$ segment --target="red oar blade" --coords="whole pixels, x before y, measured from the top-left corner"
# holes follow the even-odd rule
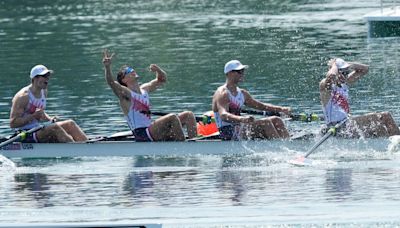
[[[305,158],[304,156],[300,156],[295,159],[287,161],[289,162],[287,163],[297,166],[311,166],[313,162],[311,159]]]

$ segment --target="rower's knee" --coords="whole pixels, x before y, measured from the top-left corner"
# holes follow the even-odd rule
[[[189,111],[186,111],[182,112],[178,115],[181,116],[184,118],[191,118],[189,117],[194,116],[193,112]]]
[[[72,128],[76,128],[77,126],[76,122],[74,120],[70,119],[68,120],[67,120],[60,122],[60,125],[64,127],[66,127],[70,129]]]
[[[390,113],[388,112],[382,112],[378,114],[381,120],[383,120],[385,122],[389,121],[393,119]]]
[[[181,123],[179,117],[175,114],[171,113],[169,114],[165,116],[164,115],[164,120],[168,126],[169,129],[176,129],[177,127],[181,127]]]
[[[270,121],[272,122],[274,126],[279,127],[277,126],[281,127],[284,126],[284,122],[283,121],[280,117],[274,116],[272,117],[270,117]]]
[[[191,124],[196,122],[194,113],[190,111],[185,111],[179,114],[179,118],[183,125],[184,124]]]
[[[49,127],[45,127],[49,129],[47,130],[53,134],[57,134],[65,132],[64,131],[64,130],[60,124],[56,123],[57,124],[50,125]]]

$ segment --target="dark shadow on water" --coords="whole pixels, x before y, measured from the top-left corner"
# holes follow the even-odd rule
[[[349,198],[350,198],[353,191],[352,186],[352,169],[330,169],[332,170],[327,170],[326,177],[325,185],[327,194],[331,195],[331,197],[335,201],[344,201]]]

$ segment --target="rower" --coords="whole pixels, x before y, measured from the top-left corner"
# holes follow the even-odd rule
[[[12,104],[10,116],[10,127],[18,131],[24,131],[35,128],[40,125],[40,121],[55,121],[57,117],[51,117],[45,112],[46,106],[46,102],[48,91],[48,83],[53,72],[43,65],[36,65],[31,70],[30,74],[31,84],[23,88],[15,94],[12,100]],[[65,120],[56,122],[37,131],[29,134],[21,141],[26,142],[63,142],[86,141],[87,139],[85,134],[73,120]]]
[[[349,86],[356,82],[368,73],[369,67],[370,66],[356,62],[347,62],[339,57],[335,59],[331,59],[328,63],[328,71],[325,78],[321,80],[319,87],[320,87],[320,97],[323,110],[327,127],[333,126],[350,116],[350,105]],[[354,117],[355,116],[350,117],[349,121],[337,131],[337,134],[343,137],[353,138],[364,137],[379,137],[396,135],[400,134],[400,131],[395,122],[392,116],[389,112],[383,112],[379,113],[371,113]]]
[[[188,138],[192,138],[197,135],[196,128],[196,122],[194,114],[190,111],[182,112],[176,115],[171,113],[163,116],[152,122],[151,117],[149,93],[154,91],[166,82],[167,78],[165,71],[155,64],[149,65],[149,70],[155,73],[156,78],[139,86],[139,75],[132,67],[125,65],[121,67],[117,75],[117,82],[113,78],[111,68],[113,54],[110,55],[106,49],[103,54],[103,64],[105,68],[105,77],[106,81],[118,98],[120,106],[129,126],[133,133],[136,141],[144,142],[153,141],[185,141],[185,135],[182,126],[185,126]]]
[[[271,116],[257,120],[252,116],[240,116],[242,105],[262,111],[281,112],[289,115],[292,110],[288,107],[276,106],[271,104],[263,103],[253,98],[248,91],[245,90],[238,87],[238,84],[244,80],[245,70],[249,66],[241,64],[239,60],[231,60],[225,64],[224,71],[226,79],[226,82],[215,91],[212,101],[212,107],[221,138],[225,140],[256,139],[255,138],[267,139],[280,138],[288,138],[289,134],[283,121],[279,116]]]

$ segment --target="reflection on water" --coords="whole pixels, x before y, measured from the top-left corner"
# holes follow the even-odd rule
[[[95,207],[115,207],[126,210],[149,208],[145,215],[137,214],[135,218],[140,219],[163,214],[169,218],[177,208],[185,209],[189,217],[203,216],[212,217],[215,208],[220,208],[221,216],[228,216],[230,212],[224,210],[232,206],[243,217],[250,216],[247,211],[257,208],[265,212],[252,216],[255,221],[269,221],[273,218],[278,223],[285,223],[286,219],[301,219],[301,214],[279,212],[281,219],[276,220],[276,216],[281,206],[285,206],[289,212],[297,207],[306,208],[312,214],[318,213],[323,217],[331,214],[331,207],[340,206],[355,209],[356,205],[368,205],[369,201],[387,203],[400,200],[397,193],[400,187],[396,181],[399,177],[397,168],[389,161],[372,161],[359,164],[354,162],[340,164],[335,168],[296,168],[284,163],[258,167],[239,164],[229,167],[217,166],[224,163],[224,157],[195,156],[195,157],[181,158],[180,162],[167,165],[158,163],[161,157],[147,158],[148,162],[153,161],[152,165],[139,166],[135,163],[128,163],[123,159],[112,159],[113,167],[98,166],[105,163],[108,159],[81,161],[78,165],[84,169],[81,175],[79,169],[65,173],[53,173],[45,168],[32,172],[16,173],[13,180],[0,176],[0,184],[7,179],[12,187],[12,191],[2,188],[0,201],[7,203],[11,199],[14,207],[23,207],[48,209],[78,206],[90,210]],[[37,160],[43,167],[52,166],[55,171],[66,165],[71,165],[70,161],[61,162],[57,165],[50,161],[48,165],[41,160]],[[192,159],[201,161],[192,166],[186,166]],[[113,219],[122,219],[125,214],[113,214]],[[77,220],[87,215],[72,214]],[[156,221],[163,222],[169,220],[165,218]],[[93,171],[87,167],[99,167]],[[126,173],[115,170],[131,170]],[[201,208],[211,209],[205,213]],[[273,209],[277,209],[272,213],[266,212]],[[373,219],[375,214],[369,214]],[[22,219],[29,221],[28,217]],[[171,211],[167,212],[171,206]]]
[[[352,169],[336,169],[332,170],[328,170],[327,174],[326,175],[326,183],[327,191],[331,196],[332,194],[333,199],[337,201],[342,201],[347,199],[352,196],[351,195],[353,191],[352,188]]]
[[[14,176],[15,182],[15,192],[19,193],[24,196],[21,201],[22,205],[28,202],[37,202],[34,207],[42,208],[55,206],[51,200],[53,194],[50,190],[51,183],[48,182],[48,175],[43,174],[39,173],[29,173],[27,174],[17,174]]]

